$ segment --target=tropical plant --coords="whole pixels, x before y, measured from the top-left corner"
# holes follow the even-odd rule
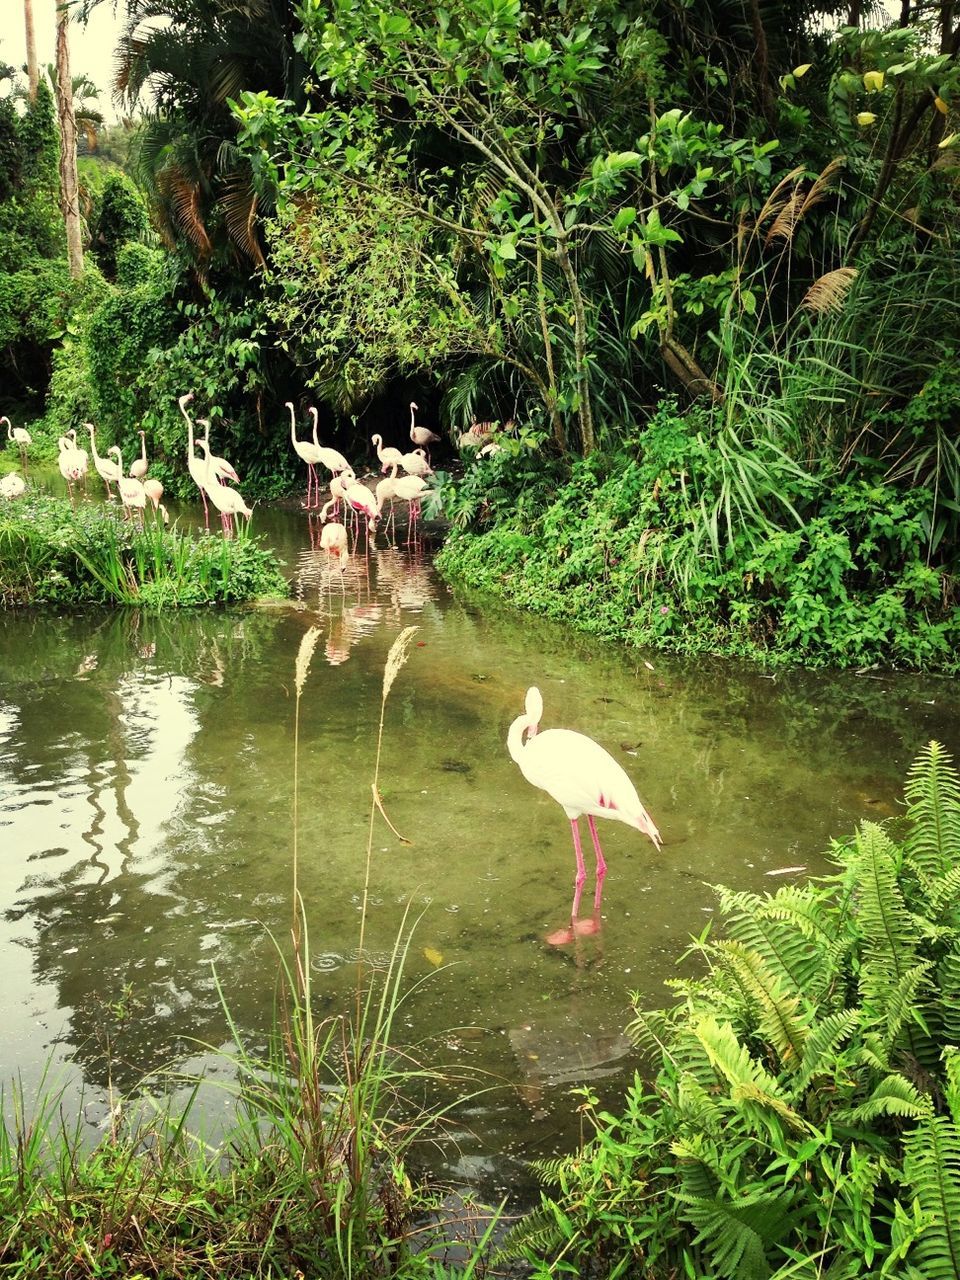
[[[554,1191],[512,1232],[506,1252],[524,1256],[541,1276],[570,1272],[653,1277],[671,1273],[735,1279],[802,1277],[958,1277],[960,1266],[953,1235],[960,1207],[960,813],[960,780],[946,751],[932,741],[907,773],[905,819],[887,827],[865,822],[852,840],[832,846],[837,874],[763,895],[718,889],[720,929],[709,927],[690,948],[707,969],[703,976],[674,980],[678,1002],[667,1011],[638,1012],[630,1030],[656,1075],[651,1085],[638,1075],[619,1117],[600,1110],[592,1090],[583,1090],[582,1112],[595,1132],[579,1155],[535,1166]]]

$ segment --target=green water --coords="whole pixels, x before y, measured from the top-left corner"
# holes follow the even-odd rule
[[[429,1156],[437,1172],[491,1191],[513,1183],[522,1160],[570,1149],[576,1131],[570,1085],[597,1080],[611,1102],[639,1063],[623,1036],[632,990],[659,1004],[689,935],[700,931],[712,912],[711,883],[761,890],[825,869],[821,851],[861,820],[896,813],[905,769],[931,736],[958,750],[958,695],[951,681],[872,674],[763,675],[728,664],[675,660],[599,646],[553,625],[457,598],[431,570],[428,554],[384,545],[351,563],[341,588],[311,549],[305,515],[257,510],[256,517],[298,580],[297,600],[280,609],[153,616],[130,611],[99,615],[0,614],[0,1024],[4,1029],[0,1074],[35,1085],[46,1062],[84,1088],[91,1127],[102,1121],[108,1070],[121,1088],[172,1062],[205,1063],[201,1047],[230,1041],[217,983],[245,1039],[259,1045],[271,1020],[277,959],[268,933],[285,938],[290,924],[294,664],[301,637],[313,622],[323,627],[301,710],[301,889],[307,906],[318,1011],[340,1010],[353,989],[382,669],[391,642],[405,625],[420,628],[387,704],[380,782],[386,811],[408,847],[377,817],[366,945],[373,960],[388,956],[409,904],[417,921],[407,976],[426,980],[404,1008],[399,1034],[424,1060],[476,1067],[493,1087],[457,1117],[457,1143]],[[664,838],[663,851],[619,823],[600,823],[608,866],[600,933],[554,948],[544,936],[567,923],[575,873],[568,823],[556,802],[527,784],[505,750],[506,732],[532,682],[544,693],[544,722],[588,731],[625,765]],[[109,1008],[127,992],[124,1017]]]

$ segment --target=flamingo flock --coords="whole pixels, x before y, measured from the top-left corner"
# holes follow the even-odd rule
[[[429,446],[440,441],[440,435],[416,422],[417,402],[410,401],[409,439],[413,447],[406,452],[384,444],[381,434],[371,437],[382,475],[375,492],[359,480],[356,471],[340,451],[320,444],[318,436],[319,414],[315,407],[308,408],[313,421],[310,437],[298,438],[295,404],[288,402],[291,447],[308,468],[304,509],[319,513],[322,523],[332,519],[341,527],[341,511],[359,535],[360,524],[364,525],[367,541],[374,535],[389,503],[388,525],[394,527],[396,502],[407,502],[409,539],[415,537],[420,516],[420,502],[434,473],[430,463]],[[146,433],[139,429],[140,451],[126,471],[121,447],[113,445],[103,454],[98,450],[96,424],[84,423],[89,439],[89,451],[79,446],[73,429],[58,439],[58,467],[73,503],[77,486],[86,487],[90,461],[112,500],[115,489],[126,517],[141,521],[149,507],[166,521],[162,482],[149,475]],[[211,451],[209,418],[191,417],[190,407],[195,395],[191,390],[178,398],[178,407],[186,425],[186,464],[203,502],[205,527],[209,530],[211,505],[220,516],[224,536],[233,537],[235,517],[242,516],[249,522],[253,512],[236,487],[240,479],[230,462]],[[2,416],[0,426],[6,425],[8,440],[17,444],[25,470],[31,435]],[[25,488],[22,477],[7,478],[0,488],[0,497],[18,496]],[[324,501],[318,467],[323,467],[329,475],[329,498]],[[341,555],[340,539],[336,534],[336,554]]]

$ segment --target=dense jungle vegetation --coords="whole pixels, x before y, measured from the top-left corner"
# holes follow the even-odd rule
[[[12,93],[0,101],[0,356],[4,405],[48,438],[93,419],[104,441],[136,446],[135,429],[147,430],[158,476],[175,491],[186,486],[177,396],[192,388],[254,495],[289,490],[296,460],[287,445],[284,400],[319,405],[323,438],[358,456],[375,426],[389,443],[405,441],[408,400],[450,437],[436,498],[454,527],[441,564],[451,576],[607,635],[648,644],[823,663],[956,668],[960,625],[956,596],[960,477],[958,442],[960,291],[957,245],[959,30],[951,7],[904,4],[896,21],[867,5],[608,3],[523,7],[519,0],[477,0],[446,7],[331,2],[232,4],[211,0],[130,0],[115,89],[131,105],[143,91],[150,105],[115,163],[98,160],[88,98],[80,174],[87,251],[82,275],[69,276],[57,203],[57,126],[46,85],[24,109],[21,76],[5,70]],[[474,420],[510,427],[500,451],[451,470],[457,439]]]

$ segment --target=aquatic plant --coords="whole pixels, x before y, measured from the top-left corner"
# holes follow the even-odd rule
[[[260,596],[284,596],[289,592],[276,557],[245,533],[231,542],[218,537],[188,535],[175,528],[168,529],[147,513],[142,527],[101,506],[82,504],[75,509],[63,499],[34,494],[17,503],[0,506],[0,605],[29,604],[131,604],[160,607],[239,602]]]
[[[619,1116],[601,1110],[593,1090],[582,1089],[581,1115],[593,1134],[577,1155],[534,1165],[549,1188],[539,1209],[515,1229],[506,1251],[526,1258],[542,1277],[563,1271],[611,1276],[709,1275],[721,1280],[871,1277],[960,1277],[954,1234],[960,1211],[960,805],[960,779],[945,749],[931,741],[911,767],[905,784],[906,818],[883,826],[864,822],[854,837],[831,848],[838,873],[765,895],[717,889],[723,931],[708,928],[690,947],[707,973],[670,982],[679,1002],[665,1011],[637,1011],[630,1031],[651,1065],[652,1083],[637,1076]]]

